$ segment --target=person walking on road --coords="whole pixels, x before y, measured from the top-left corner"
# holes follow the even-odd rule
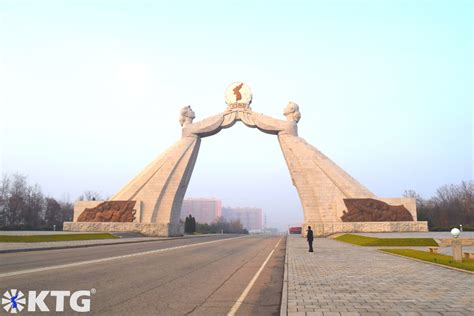
[[[310,225],[309,227],[308,225],[307,235],[307,239],[309,246],[309,252],[313,252],[313,241],[314,237],[313,236],[313,232]]]

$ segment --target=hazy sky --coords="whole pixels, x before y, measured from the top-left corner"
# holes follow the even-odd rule
[[[198,120],[225,110],[224,89],[233,81],[243,81],[251,87],[254,95],[253,110],[283,119],[282,109],[290,99],[299,104],[302,113],[299,135],[322,151],[377,195],[384,197],[400,196],[405,189],[413,189],[429,198],[439,186],[473,179],[474,1],[255,1],[127,1],[0,1],[0,67],[1,173],[22,173],[41,185],[44,192],[58,198],[68,197],[73,201],[83,190],[96,190],[107,196],[112,195],[155,157],[181,137],[177,111],[184,105],[192,105]],[[224,206],[254,206],[263,208],[268,217],[268,225],[282,227],[302,221],[302,209],[275,136],[267,135],[239,124],[203,141],[187,197],[221,197]]]

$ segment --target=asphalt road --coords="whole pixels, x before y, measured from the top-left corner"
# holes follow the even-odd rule
[[[84,248],[0,254],[0,295],[7,289],[18,289],[26,293],[31,290],[92,290],[91,303],[91,315],[225,315],[238,306],[236,315],[278,315],[279,311],[283,278],[283,270],[285,251],[285,239],[280,236],[217,236],[199,238]],[[51,297],[47,297],[45,301],[50,310],[54,310],[56,301]],[[66,298],[64,315],[73,313]],[[239,306],[237,302],[244,292],[248,292]],[[260,274],[256,276],[266,259],[269,259]],[[254,284],[250,286],[253,278]]]

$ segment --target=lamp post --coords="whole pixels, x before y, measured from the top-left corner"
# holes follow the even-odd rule
[[[453,257],[454,261],[458,262],[462,262],[462,242],[458,238],[461,232],[458,228],[454,228],[451,230],[451,234],[454,238],[452,241],[452,247]]]

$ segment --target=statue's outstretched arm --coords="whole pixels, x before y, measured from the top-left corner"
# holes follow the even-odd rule
[[[270,117],[263,114],[257,113],[253,113],[252,117],[255,125],[258,129],[266,133],[271,134],[275,134],[275,135],[284,130],[288,128],[289,123],[286,121],[281,120]]]
[[[213,135],[217,133],[221,130],[221,126],[224,119],[224,113],[220,113],[215,115],[194,123],[187,125],[183,128],[183,137],[186,136],[195,135],[200,137],[204,137]]]

